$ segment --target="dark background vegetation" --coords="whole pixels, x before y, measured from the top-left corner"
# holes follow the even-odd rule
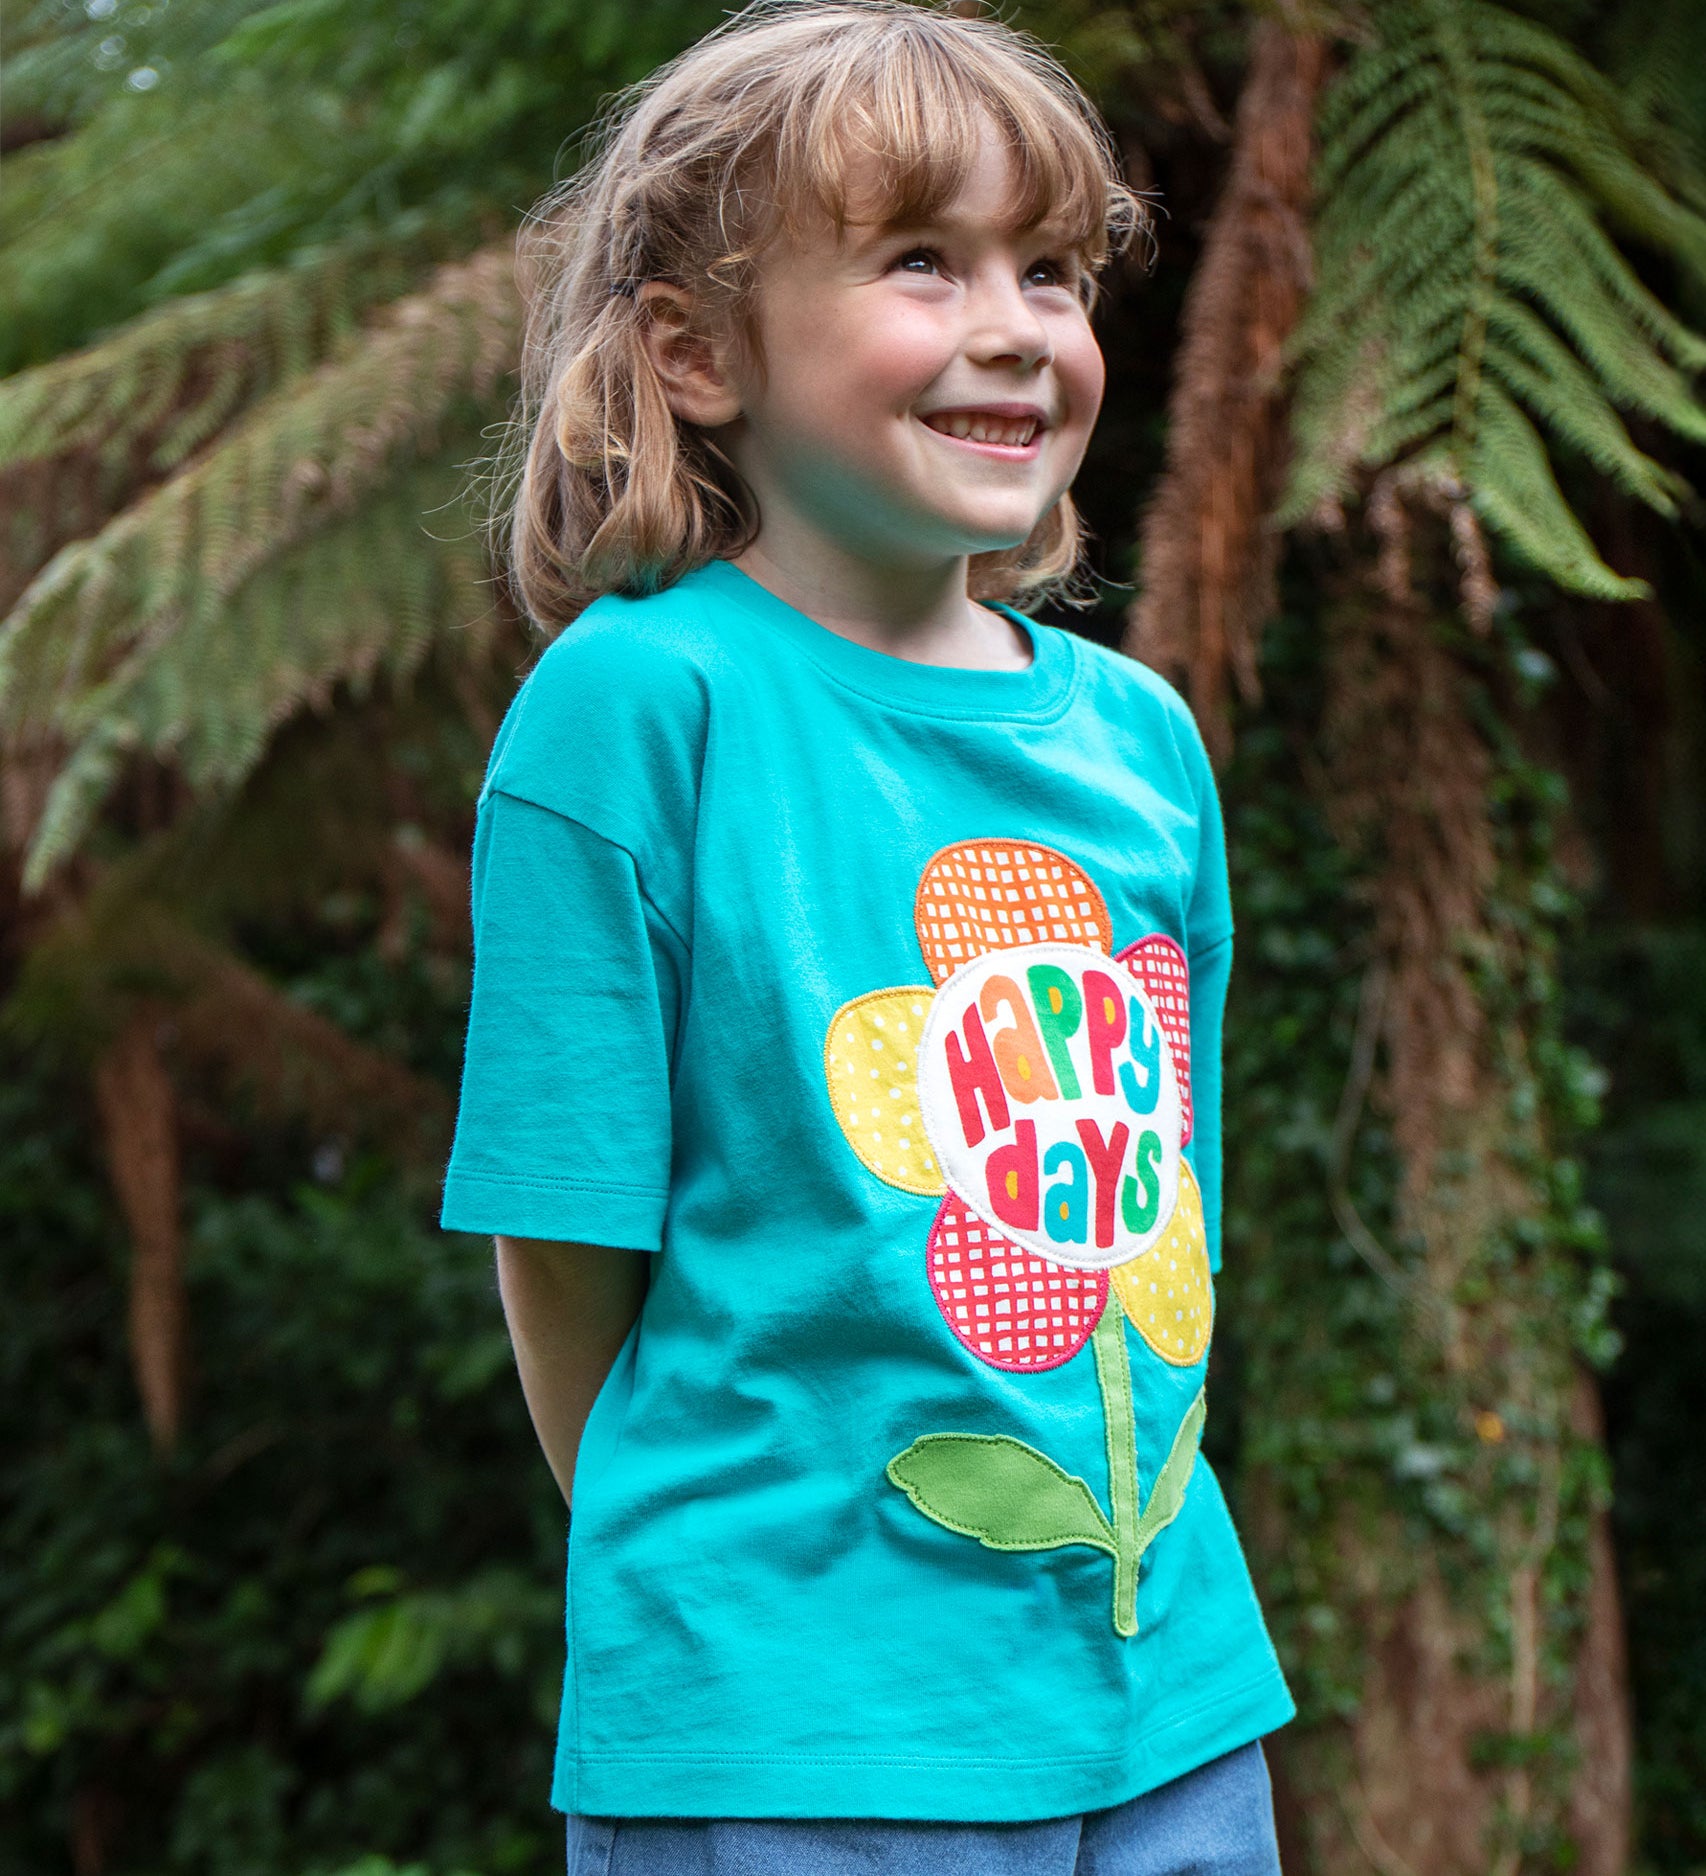
[[[53,722],[2,660],[10,846],[0,911],[0,1876],[491,1876],[556,1868],[561,1838],[544,1804],[561,1653],[562,1507],[525,1423],[484,1243],[437,1233],[432,1210],[469,976],[460,874],[485,747],[533,647],[505,612],[456,493],[506,388],[461,360],[401,379],[396,515],[348,501],[367,568],[430,565],[404,619],[345,599],[357,587],[240,459],[197,528],[278,536],[279,593],[173,588],[182,616],[243,627],[228,664],[199,651],[177,678],[231,701],[200,742],[140,691],[104,706],[132,710],[53,865],[24,892],[20,872],[54,779],[100,714]],[[377,308],[508,229],[571,156],[595,102],[712,23],[704,5],[519,4],[48,0],[16,25],[0,247],[0,364],[25,391],[0,411],[6,601],[39,606],[41,570],[64,545],[100,539],[115,590],[157,577],[102,531],[219,446],[223,425],[373,330]],[[1569,1270],[1570,1355],[1599,1371],[1634,1719],[1636,1867],[1672,1876],[1706,1865],[1706,820],[1706,577],[1697,505],[1655,516],[1563,452],[1558,473],[1612,565],[1650,581],[1652,598],[1618,605],[1566,592],[1515,562],[1490,636],[1445,624],[1493,750],[1490,812],[1538,959],[1519,995],[1550,1117],[1544,1227]],[[1343,1585],[1344,1507],[1380,1504],[1407,1546],[1436,1551],[1470,1610],[1494,1515],[1397,1291],[1346,1238],[1338,1184],[1381,1237],[1401,1228],[1399,1149],[1378,1081],[1346,1108],[1376,909],[1321,764],[1344,550],[1300,537],[1289,544],[1261,654],[1261,694],[1235,702],[1224,774],[1240,933],[1228,1036],[1228,1225],[1209,1448],[1230,1479],[1311,1742],[1344,1736],[1385,1683]],[[1253,25],[1272,8],[1060,2],[1023,18],[1065,45],[1111,115],[1137,181],[1158,191],[1157,264],[1120,270],[1099,316],[1110,394],[1079,494],[1096,536],[1097,603],[1058,622],[1117,643],[1141,568],[1139,514],[1167,467],[1167,411],[1186,293],[1225,171]],[[173,1205],[188,1324],[171,1438],[141,1412],[127,1310],[138,1232],[107,1052],[139,1033],[169,1074]],[[1648,160],[1680,190],[1706,114],[1706,58],[1687,70],[1687,10],[1581,4],[1507,9],[1578,48],[1647,114]],[[72,381],[38,374],[152,318],[165,336],[101,378],[107,405],[48,452],[18,440]],[[1318,1824],[1306,1745],[1281,1788],[1296,1868],[1407,1868]],[[1476,1777],[1553,1755],[1563,1789],[1581,1776],[1561,1722],[1485,1730]],[[339,485],[341,439],[375,415],[335,382],[290,443]],[[253,279],[288,311],[211,342],[189,331],[195,298]],[[1484,1868],[1570,1868],[1567,1832],[1534,1828]],[[1688,270],[1637,246],[1633,261],[1666,304],[1702,323]],[[337,654],[300,648],[321,613],[351,620]],[[1559,1571],[1558,1607],[1584,1592],[1581,1534]],[[1665,442],[1665,460],[1700,484],[1699,440]],[[1336,57],[1371,39],[1353,15]]]

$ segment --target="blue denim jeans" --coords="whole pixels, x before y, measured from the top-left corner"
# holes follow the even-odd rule
[[[1280,1876],[1269,1778],[1260,1745],[1254,1742],[1121,1806],[1066,1818],[1019,1824],[929,1823],[874,1820],[621,1819],[568,1817],[568,1876]]]

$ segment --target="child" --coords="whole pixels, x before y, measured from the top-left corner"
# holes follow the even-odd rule
[[[1219,1032],[1232,933],[1217,795],[1190,713],[1152,673],[1009,609],[1060,584],[1078,554],[1069,488],[1099,406],[1104,368],[1087,317],[1096,273],[1138,220],[1091,107],[1044,52],[1000,24],[894,0],[772,0],[738,14],[629,99],[588,167],[539,224],[512,569],[532,616],[563,633],[529,676],[497,740],[475,846],[476,968],[462,1101],[443,1222],[497,1236],[500,1285],[533,1423],[573,1514],[556,1805],[570,1813],[571,1869],[588,1872],[1275,1871],[1262,1736],[1292,1711],[1201,1436],[1219,1206]]]

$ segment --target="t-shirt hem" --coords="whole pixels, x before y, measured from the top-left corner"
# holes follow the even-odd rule
[[[665,1190],[581,1182],[555,1175],[505,1175],[454,1170],[446,1178],[439,1220],[444,1230],[602,1245],[646,1251],[659,1250],[668,1195]]]
[[[863,1817],[918,1821],[1014,1823],[1075,1815],[1128,1802],[1279,1728],[1295,1716],[1295,1707],[1277,1668],[1180,1713],[1120,1752],[1094,1756],[936,1757],[900,1754],[755,1754],[587,1753],[558,1767],[551,1800],[558,1810],[596,1816]]]

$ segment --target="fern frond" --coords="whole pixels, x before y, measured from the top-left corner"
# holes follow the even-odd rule
[[[429,455],[451,427],[494,411],[516,352],[519,311],[507,246],[440,269],[429,290],[398,303],[343,353],[258,406],[208,453],[125,511],[96,536],[61,550],[25,592],[0,630],[0,723],[26,734],[76,717],[80,698],[109,683],[121,660],[135,666],[187,627],[211,630],[236,593],[270,562],[356,508],[409,461]]]
[[[1518,303],[1501,303],[1489,313],[1488,363],[1494,380],[1511,386],[1551,429],[1606,476],[1662,514],[1673,514],[1680,481],[1633,445],[1625,427],[1582,362],[1539,317]]]
[[[455,503],[463,474],[454,464],[442,464],[404,477],[358,512],[307,537],[294,551],[270,561],[217,607],[183,617],[173,629],[139,640],[107,681],[73,698],[50,726],[72,746],[49,794],[28,855],[26,879],[32,890],[78,845],[127,762],[139,752],[176,763],[195,789],[212,792],[233,788],[255,768],[279,725],[303,709],[327,708],[340,685],[360,696],[377,676],[404,677],[418,665],[437,635],[460,628],[477,629],[494,611],[483,544]]]
[[[1645,590],[1606,568],[1558,487],[1551,451],[1576,453],[1625,493],[1669,515],[1683,483],[1634,443],[1621,413],[1637,413],[1690,440],[1706,440],[1706,408],[1690,378],[1706,366],[1706,337],[1684,324],[1644,286],[1607,227],[1632,235],[1706,281],[1706,220],[1645,169],[1614,90],[1560,37],[1492,0],[1393,0],[1372,15],[1379,39],[1355,55],[1322,104],[1316,290],[1293,347],[1295,460],[1275,519],[1283,526],[1343,509],[1377,472],[1398,468],[1472,503],[1508,547],[1558,584],[1606,599]]]
[[[102,343],[0,381],[0,466],[44,464],[69,454],[90,453],[125,486],[157,478],[176,468],[247,405],[318,363],[356,331],[364,314],[413,287],[430,264],[447,259],[449,231],[418,216],[401,218],[382,235],[365,234],[295,258],[288,267],[252,274],[206,293],[184,296],[140,317]]]
[[[1620,577],[1602,562],[1586,531],[1560,491],[1542,437],[1516,402],[1489,379],[1482,392],[1477,439],[1468,467],[1474,508],[1520,555],[1568,589],[1604,601],[1626,601],[1646,597],[1649,590],[1643,580]]]
[[[342,101],[322,95],[283,96],[253,75],[238,72],[215,91],[114,98],[72,135],[35,145],[7,159],[5,188],[0,193],[0,373],[42,363],[126,321],[164,297],[163,272],[222,228],[237,250],[216,278],[230,278],[278,256],[281,232],[310,212],[308,206],[347,191],[350,166],[370,154],[360,148],[354,115]],[[180,286],[212,286],[206,278]]]

